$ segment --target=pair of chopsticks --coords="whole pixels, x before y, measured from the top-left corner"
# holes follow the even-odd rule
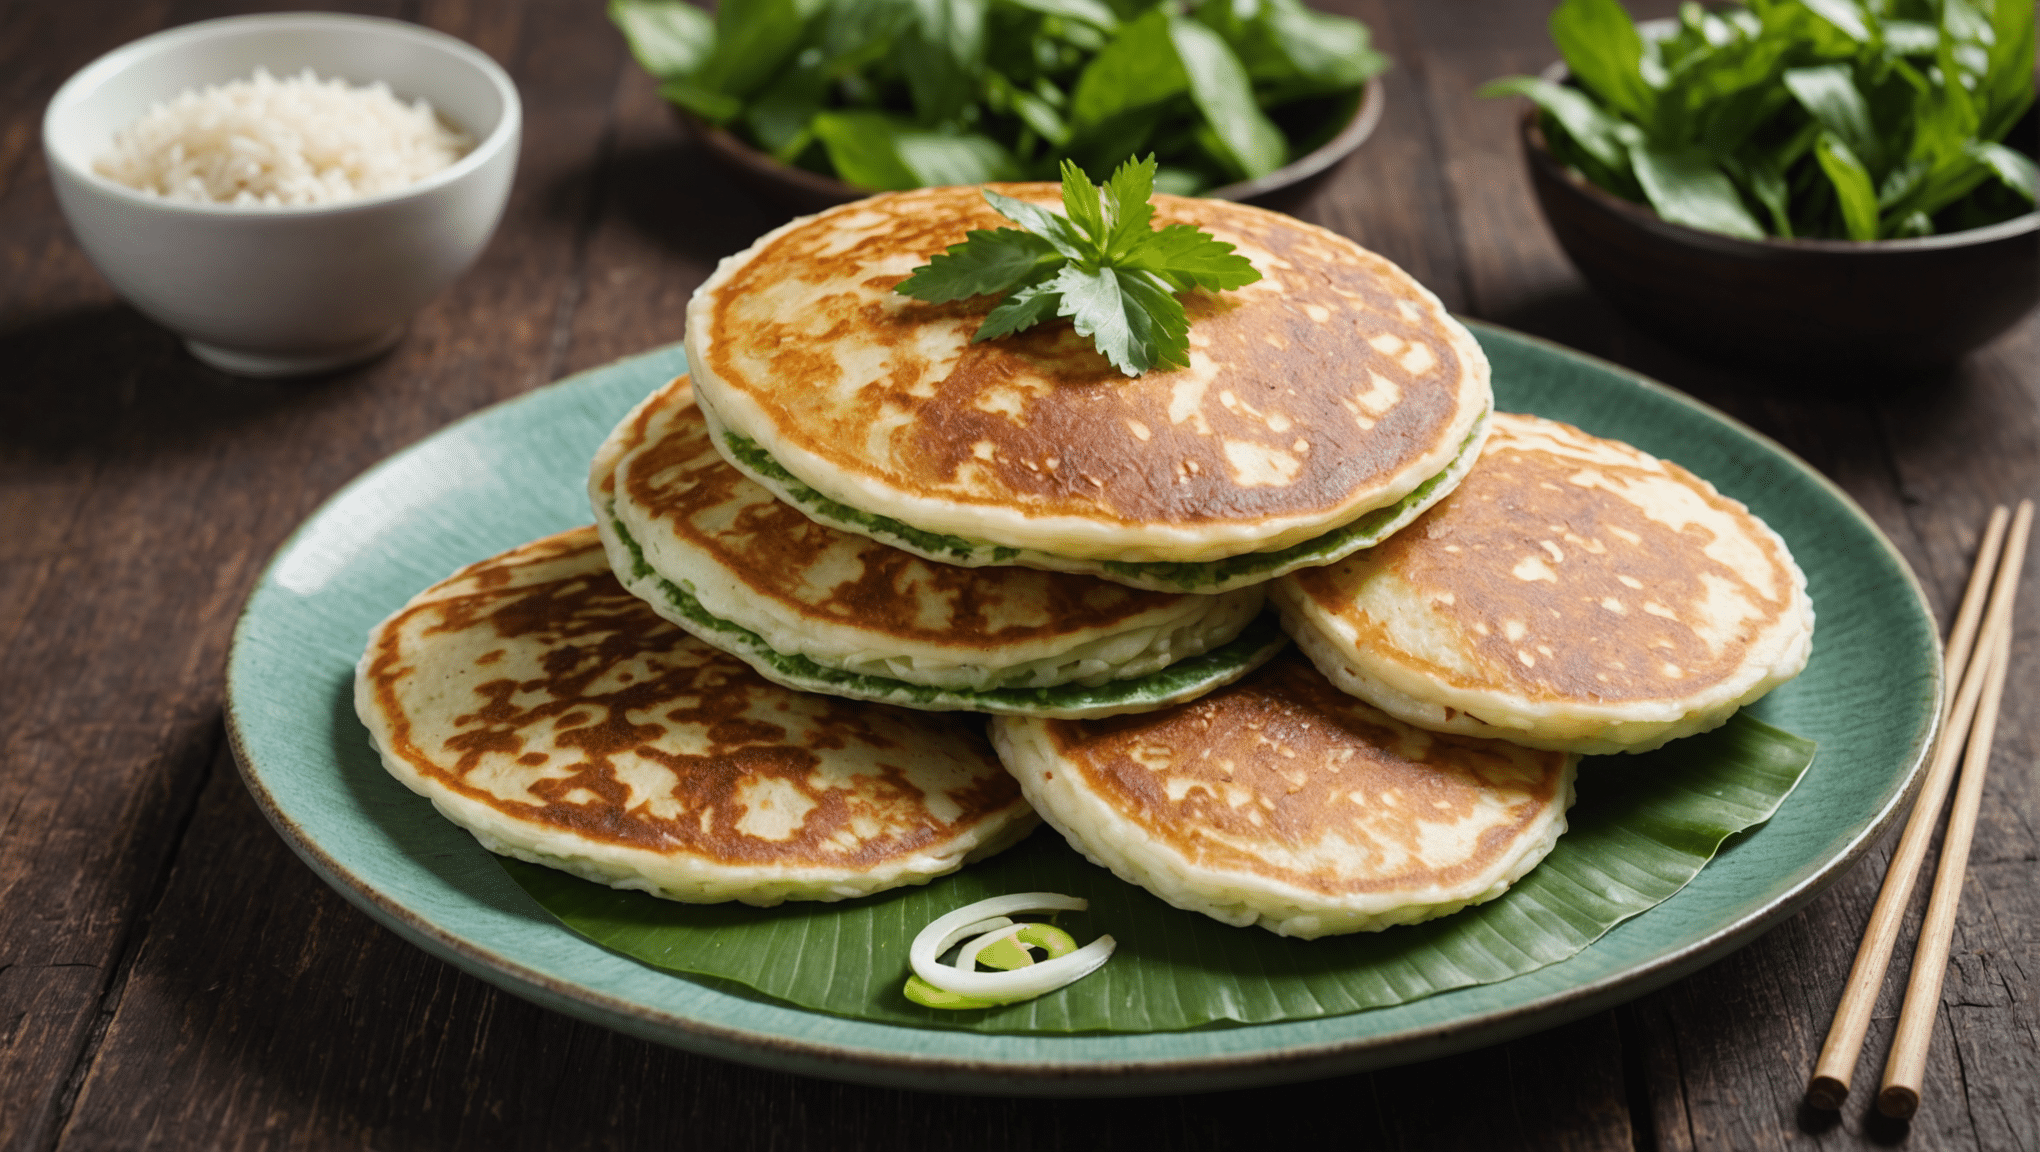
[[[2012,607],[2032,525],[2034,504],[2026,499],[2012,518],[2001,505],[1993,511],[1946,649],[1947,675],[1961,684],[1942,715],[1942,731],[1918,799],[1894,853],[1805,1098],[1810,1105],[1835,1110],[1845,1101],[1896,937],[1959,758],[1961,778],[1876,1107],[1883,1115],[1908,1120],[1918,1110],[1931,1035],[1952,940],[1956,909],[1978,813],[2010,653]]]

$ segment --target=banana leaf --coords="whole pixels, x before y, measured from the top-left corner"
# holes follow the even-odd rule
[[[607,888],[535,864],[502,860],[513,879],[565,926],[615,951],[661,969],[736,985],[804,1008],[882,1023],[1008,1033],[1146,1032],[1309,1019],[1402,1003],[1449,990],[1507,979],[1574,956],[1619,923],[1668,899],[1693,878],[1729,837],[1768,821],[1814,759],[1815,743],[1738,713],[1727,725],[1646,754],[1583,760],[1568,831],[1543,863],[1498,900],[1423,924],[1311,941],[1282,938],[1258,928],[1237,928],[1175,908],[1088,862],[1045,826],[1020,846],[929,884],[836,904],[689,905]],[[1082,944],[1109,932],[1120,944],[1106,967],[1071,986],[1026,1003],[966,1012],[923,1008],[903,996],[909,943],[925,924],[951,909],[997,894],[1046,890],[1086,897],[1091,907],[1056,920]]]

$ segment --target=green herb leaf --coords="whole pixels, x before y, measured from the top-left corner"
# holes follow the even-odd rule
[[[1127,376],[1136,376],[1157,365],[1187,364],[1187,321],[1184,310],[1167,285],[1142,272],[1105,267],[1089,270],[1072,265],[1061,269],[1054,284],[1061,297],[1058,314],[1072,319],[1078,335],[1091,339],[1098,351]]]
[[[895,45],[895,59],[907,83],[918,118],[923,125],[957,124],[963,108],[973,100],[979,87],[978,77],[984,67],[987,0],[912,0],[916,18]]]
[[[1108,180],[1104,190],[1105,214],[1110,230],[1100,237],[1106,258],[1115,262],[1122,260],[1151,235],[1153,211],[1150,201],[1155,188],[1157,165],[1152,155],[1147,158],[1122,164]]]
[[[1072,260],[1083,260],[1096,258],[1095,244],[1066,218],[1038,205],[1010,197],[991,189],[984,189],[982,195],[992,207],[1030,232],[1045,240],[1063,257]]]
[[[1122,266],[1145,270],[1184,287],[1195,286],[1214,291],[1235,289],[1260,279],[1260,274],[1245,257],[1236,253],[1233,245],[1219,241],[1191,226],[1178,224],[1150,232],[1126,254]]]
[[[823,110],[827,87],[827,78],[818,72],[796,69],[787,72],[767,87],[744,115],[744,120],[758,144],[777,155],[801,150],[813,139],[812,124],[814,117]]]
[[[1057,315],[1062,303],[1061,296],[1052,278],[1039,283],[1031,283],[1011,290],[983,321],[971,338],[974,344],[1024,330]]]
[[[1793,238],[1794,231],[1789,214],[1789,185],[1772,157],[1759,155],[1740,167],[1743,179],[1739,180],[1765,208],[1771,217],[1774,233],[1785,238]],[[1734,161],[1725,161],[1724,166],[1734,176],[1736,169],[1729,167]]]
[[[1783,81],[1794,97],[1823,127],[1841,140],[1869,171],[1884,170],[1884,148],[1873,122],[1868,102],[1857,87],[1851,68],[1843,63],[1818,67],[1787,69],[1783,75]]]
[[[1924,158],[1907,161],[1891,169],[1877,189],[1877,201],[1880,208],[1887,208],[1905,199],[1918,189],[1931,171],[1931,166]]]
[[[914,175],[918,186],[969,184],[1017,179],[1021,174],[1019,166],[1007,149],[991,138],[978,133],[916,130],[900,131],[896,136],[895,146],[902,161]]]
[[[1772,121],[1792,100],[1790,93],[1778,85],[1779,72],[1792,54],[1791,45],[1777,40],[1753,39],[1733,43],[1713,51],[1676,79],[1677,92],[1667,97],[1682,109],[1682,120],[1694,130],[1694,137],[1719,154],[1731,153]]]
[[[2035,88],[2032,69],[2035,56],[2036,19],[2032,0],[1996,0],[1992,7],[1986,73],[1981,87],[1990,110],[1979,132],[1984,140],[1990,142],[2001,140],[2034,102]]]
[[[1633,168],[1653,208],[1667,221],[1748,239],[1762,239],[1764,231],[1742,202],[1734,184],[1704,152],[1696,148],[1667,148],[1652,142],[1632,146],[1630,153]]]
[[[1655,118],[1656,94],[1640,72],[1644,49],[1641,36],[1617,0],[1564,0],[1549,19],[1550,34],[1570,69],[1587,88],[1630,119],[1647,125]]]
[[[1885,21],[1882,27],[1886,48],[1895,55],[1903,57],[1933,56],[1938,48],[1939,32],[1934,25],[1923,22],[1893,19]]]
[[[1128,377],[1157,366],[1187,364],[1187,317],[1173,291],[1197,287],[1221,291],[1258,280],[1261,275],[1229,246],[1186,224],[1153,231],[1151,197],[1157,166],[1154,157],[1122,164],[1101,191],[1081,168],[1067,160],[1062,164],[1064,214],[984,188],[987,203],[1026,229],[976,230],[900,282],[895,291],[931,302],[945,302],[1002,291],[1008,294],[973,334],[975,343],[1020,331],[1056,314],[1072,319],[1076,331]]]
[[[1820,166],[1834,186],[1849,238],[1860,241],[1877,239],[1878,231],[1878,211],[1877,196],[1867,169],[1849,146],[1832,130],[1823,130],[1816,143],[1815,152]]]
[[[608,11],[611,19],[624,34],[634,56],[655,79],[689,75],[698,70],[716,45],[715,21],[706,11],[682,0],[611,0]]]
[[[1008,290],[1045,274],[1060,263],[1062,256],[1044,237],[1018,229],[970,230],[964,243],[953,245],[920,267],[896,289],[901,293],[930,303],[944,303]]]
[[[1613,171],[1626,171],[1629,167],[1628,144],[1642,140],[1641,130],[1604,111],[1586,93],[1535,77],[1509,77],[1488,83],[1476,93],[1483,97],[1519,95],[1530,99],[1552,116],[1579,145]]]
[[[1178,16],[1169,22],[1169,36],[1186,77],[1192,100],[1203,113],[1208,126],[1224,145],[1226,157],[1240,176],[1249,179],[1258,178],[1282,166],[1287,161],[1287,146],[1282,134],[1259,109],[1245,70],[1223,40],[1205,24]]]
[[[833,164],[846,181],[871,190],[904,189],[934,184],[963,184],[1012,179],[1018,175],[1018,165],[1004,148],[984,135],[922,129],[903,119],[869,111],[825,112],[814,116],[810,129],[825,146]]]
[[[1066,160],[1061,168],[1061,188],[1063,204],[1068,219],[1085,237],[1089,251],[1103,255],[1106,249],[1107,225],[1099,188],[1093,184],[1082,168]]]
[[[1168,12],[1156,7],[1125,26],[1081,72],[1072,97],[1071,117],[1076,131],[1081,134],[1126,113],[1147,109],[1187,91],[1188,79],[1170,36]]]
[[[995,72],[988,72],[987,77],[988,86],[996,89],[1011,111],[1033,131],[1052,146],[1058,148],[1066,146],[1071,138],[1071,128],[1053,103],[1034,92],[1015,87],[1006,78]]]
[[[1097,0],[1007,0],[1005,2],[1043,14],[1081,21],[1107,32],[1116,31],[1121,21],[1110,6]]]
[[[771,83],[791,60],[805,38],[810,17],[820,11],[822,0],[750,0],[720,6],[715,16],[717,47],[692,78],[704,88],[747,99]]]
[[[1072,122],[1072,136],[1067,157],[1088,171],[1112,171],[1119,158],[1154,151],[1153,138],[1159,126],[1176,120],[1176,100],[1116,114],[1101,122],[1083,125]],[[1184,149],[1183,141],[1175,140],[1170,142],[1175,148]],[[1197,153],[1196,158],[1202,165],[1207,158]]]
[[[1325,90],[1358,86],[1387,68],[1388,60],[1373,48],[1368,27],[1355,20],[1310,9],[1298,0],[1267,0],[1262,6],[1266,24],[1284,56],[1297,73]],[[1222,5],[1208,4],[1203,7],[1217,8]]]
[[[1856,41],[1868,45],[1874,38],[1862,8],[1852,0],[1802,0],[1806,8]]]
[[[1914,211],[1896,223],[1890,233],[1890,238],[1913,238],[1932,235],[1935,229],[1932,220],[1924,212]]]
[[[1962,150],[1940,159],[1921,183],[1911,192],[1885,208],[1884,213],[1887,218],[1897,218],[1917,212],[1932,216],[1967,195],[1994,175],[1990,167],[1982,158],[1980,148],[1965,146]]]
[[[1944,28],[1936,54],[1936,64],[1940,72],[1938,94],[1946,109],[1948,137],[1971,138],[1979,132],[1982,122],[1982,111],[1970,89],[1962,80],[1963,71],[1959,63],[1959,41]]]
[[[2029,202],[2036,201],[2036,186],[2040,186],[2040,167],[2030,158],[2000,144],[1989,143],[1975,146],[1975,153],[1999,178],[2002,182]]]
[[[739,98],[707,88],[685,77],[674,77],[660,83],[659,92],[662,97],[713,124],[723,125],[743,111],[743,103]]]
[[[899,127],[885,114],[863,111],[819,113],[812,121],[813,131],[823,143],[839,175],[849,183],[871,190],[903,189],[916,187],[917,177],[900,157],[896,142]]]

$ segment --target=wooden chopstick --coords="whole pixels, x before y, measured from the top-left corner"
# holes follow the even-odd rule
[[[1878,1111],[1889,1117],[1908,1120],[1916,1113],[1922,1094],[1927,1055],[1952,941],[1955,917],[1986,778],[1997,716],[2010,660],[2011,628],[2008,620],[1998,631],[1985,637],[1978,650],[1987,654],[1990,675],[1971,735],[1907,989],[1877,1103]],[[2021,524],[2014,527],[2013,539],[2022,543],[2019,527],[2030,521],[2031,501],[2020,508]],[[2007,556],[2005,569],[2014,569],[2018,556]]]
[[[1886,970],[1922,862],[1928,848],[1983,685],[1983,669],[1970,661],[1987,598],[1998,619],[2009,619],[2009,601],[2002,589],[2016,586],[2017,573],[1994,580],[2010,516],[2000,505],[1990,517],[1946,650],[1946,674],[1950,682],[1960,682],[1961,689],[1949,697],[1943,712],[1942,732],[1914,808],[1893,855],[1805,1096],[1809,1104],[1822,1109],[1838,1109],[1846,1098]],[[2017,551],[2022,557],[2026,530],[2020,530]],[[2030,501],[2021,512],[2030,525]]]
[[[2002,504],[1993,508],[1956,620],[1952,624],[1945,654],[1946,675],[1950,683],[1958,684],[1966,674],[1989,589],[1994,589],[1993,575],[1999,567],[2002,548],[2010,520],[2009,510]],[[1943,723],[1952,718],[1956,701],[1952,694],[1945,702]]]

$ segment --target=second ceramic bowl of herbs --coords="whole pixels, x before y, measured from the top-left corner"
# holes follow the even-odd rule
[[[1539,77],[1513,77],[1488,85],[1483,94],[1527,96],[1534,106],[1523,122],[1524,154],[1538,202],[1561,245],[1593,286],[1637,322],[1696,352],[1746,363],[1877,373],[1922,371],[1947,363],[2001,333],[2040,301],[2040,214],[2035,213],[2033,6],[2021,0],[1906,0],[1872,5],[1846,0],[1765,0],[1713,10],[1686,3],[1677,19],[1634,25],[1617,0],[1564,0],[1549,25],[1566,63]]]
[[[725,0],[713,16],[679,0],[613,0],[610,11],[639,61],[730,174],[792,210],[813,211],[884,190],[1008,180],[1053,180],[1067,158],[1101,179],[1129,156],[1158,156],[1157,189],[1293,208],[1370,133],[1381,113],[1383,57],[1373,49],[1365,25],[1288,0],[1211,0],[1189,8],[1153,0]]]

